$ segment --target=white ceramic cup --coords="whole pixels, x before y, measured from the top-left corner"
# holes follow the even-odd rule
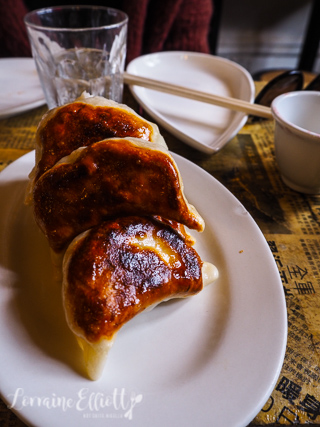
[[[26,25],[34,59],[48,106],[52,108],[73,101],[85,91],[92,95],[101,96],[112,99],[118,102],[122,102],[123,75],[126,53],[126,46],[128,17],[123,11],[100,6],[78,6],[59,6],[36,10],[27,14],[24,19]]]
[[[299,192],[310,194],[320,194],[320,92],[310,91],[297,91],[284,94],[277,97],[273,102],[271,106],[273,116],[275,120],[275,134],[274,139],[276,160],[284,183],[291,188]]]

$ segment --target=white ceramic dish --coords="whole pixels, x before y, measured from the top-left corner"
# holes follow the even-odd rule
[[[272,103],[271,108],[275,122],[275,133],[274,137],[275,155],[278,166],[284,183],[294,190],[300,192],[308,194],[320,194],[320,124],[319,120],[320,106],[320,93],[317,91],[297,91],[283,94],[277,97]]]
[[[0,60],[0,119],[9,117],[32,109],[45,104],[45,101],[42,89],[37,73],[33,58],[4,58]]]
[[[213,153],[221,149],[244,125],[247,117],[244,113],[232,111],[228,109],[136,86],[130,86],[132,93],[140,104],[153,118],[157,122],[181,140],[195,148],[209,154]],[[220,57],[198,53],[186,52],[162,52],[138,57],[128,65],[127,71],[132,74],[150,78],[183,86],[213,94],[238,98],[250,102],[254,102],[254,83],[250,74],[241,66],[229,60]]]
[[[206,222],[206,232],[197,235],[197,248],[203,259],[216,263],[221,275],[217,282],[191,299],[161,304],[152,311],[136,317],[121,330],[110,353],[103,377],[97,382],[88,381],[83,375],[81,353],[66,325],[61,305],[60,288],[53,284],[48,244],[33,222],[31,209],[23,205],[27,176],[34,163],[34,153],[29,153],[5,169],[0,175],[0,197],[2,204],[0,215],[1,242],[0,247],[0,385],[2,397],[24,421],[39,427],[74,426],[126,426],[131,414],[130,426],[191,426],[200,425],[229,426],[246,426],[265,404],[275,386],[283,361],[286,343],[286,307],[282,284],[274,259],[262,234],[251,217],[237,199],[217,181],[201,169],[183,158],[175,156],[185,184],[186,194],[190,202],[196,205]]]

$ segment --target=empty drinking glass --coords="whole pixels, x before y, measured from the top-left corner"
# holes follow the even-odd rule
[[[123,75],[126,53],[126,47],[128,16],[123,12],[112,8],[93,6],[64,6],[41,9],[28,13],[25,17],[25,21],[34,59],[48,106],[52,108],[73,101],[85,91],[93,96],[102,96],[118,102],[122,102],[123,82]]]

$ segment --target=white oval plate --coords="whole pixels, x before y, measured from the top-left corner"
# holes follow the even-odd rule
[[[152,311],[141,314],[122,328],[109,355],[103,376],[97,383],[84,378],[81,352],[66,324],[62,308],[60,287],[53,283],[48,245],[32,219],[32,210],[23,204],[27,176],[35,162],[33,151],[6,168],[0,175],[0,199],[2,203],[0,214],[0,391],[3,398],[25,422],[41,427],[72,426],[135,426],[142,427],[185,426],[246,426],[265,404],[276,384],[284,358],[287,332],[286,307],[282,283],[275,262],[264,237],[249,214],[236,198],[209,174],[185,159],[175,156],[185,184],[187,198],[199,209],[206,222],[205,232],[197,235],[197,248],[203,259],[216,263],[220,273],[218,281],[194,297],[161,304]]]
[[[195,148],[209,154],[216,152],[222,148],[229,140],[233,138],[246,122],[247,117],[244,113],[232,111],[228,109],[136,86],[129,87],[133,95],[143,108],[152,116],[155,121],[164,127],[181,140]],[[132,74],[167,82],[213,94],[237,98],[250,102],[254,101],[255,88],[251,75],[241,66],[229,60],[219,57],[205,54],[188,52],[162,52],[138,57],[128,65],[127,71]]]
[[[38,76],[33,58],[2,58],[0,61],[0,119],[6,118],[27,111],[45,104],[44,96]]]

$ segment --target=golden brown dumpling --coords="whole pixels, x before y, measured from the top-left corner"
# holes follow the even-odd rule
[[[108,139],[74,151],[71,155],[63,159],[39,178],[35,185],[33,194],[35,218],[39,226],[48,239],[51,248],[56,252],[61,252],[72,239],[84,231],[111,217],[133,215],[156,215],[178,222],[198,231],[202,231],[204,227],[204,222],[193,206],[188,203],[183,192],[183,186],[178,169],[171,155],[163,147],[134,138]]]
[[[89,377],[96,379],[101,375],[107,354],[119,329],[127,322],[141,312],[171,298],[184,298],[196,294],[202,290],[203,286],[217,279],[217,269],[211,264],[202,262],[198,254],[182,237],[169,227],[153,219],[138,217],[121,217],[103,223],[77,237],[68,248],[64,258],[63,271],[63,301],[68,325],[76,336],[79,343],[84,352],[85,363]]]
[[[32,201],[31,193],[34,183],[42,174],[53,166],[62,158],[70,154],[77,149],[107,138],[120,137],[134,137],[159,144],[166,148],[164,140],[155,124],[144,119],[128,106],[102,97],[92,97],[85,94],[71,103],[53,109],[44,115],[38,126],[35,143],[36,147],[36,157],[35,166],[30,175],[30,182],[27,195],[27,203]]]

